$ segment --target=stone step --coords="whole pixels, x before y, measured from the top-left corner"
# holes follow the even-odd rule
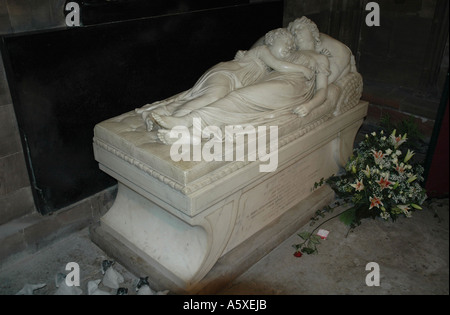
[[[0,225],[0,242],[1,246],[0,255],[0,266],[4,263],[21,255],[34,253],[63,237],[80,230],[99,220],[100,217],[106,212],[115,196],[116,191],[116,187],[111,187],[66,208],[60,210],[50,215],[41,215],[37,211],[12,220]]]

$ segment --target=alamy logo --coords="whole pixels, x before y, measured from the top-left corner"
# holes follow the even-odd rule
[[[374,26],[380,26],[380,8],[378,3],[376,2],[370,2],[365,6],[366,11],[371,11],[371,12],[367,14],[365,21],[367,26],[371,27]]]
[[[77,262],[70,262],[68,264],[67,262],[65,269],[70,272],[66,275],[65,280],[66,285],[70,287],[73,286],[80,286],[80,268]]]
[[[69,11],[69,13],[67,14],[65,19],[66,25],[70,27],[75,26],[80,26],[80,8],[78,3],[74,2],[68,2],[65,7],[65,11]]]
[[[370,271],[366,276],[366,277],[365,281],[367,286],[380,286],[380,268],[378,263],[374,262],[369,262],[366,266],[366,271]]]
[[[275,172],[278,166],[278,126],[259,126],[256,128],[250,125],[243,126],[239,125],[224,126],[224,132],[218,126],[207,126],[202,129],[201,118],[194,118],[192,131],[186,127],[182,126],[178,126],[171,129],[169,135],[171,139],[178,139],[171,145],[170,152],[170,156],[173,161],[245,161],[245,152],[247,148],[247,161],[258,161],[267,162],[266,164],[261,163],[259,166],[259,172]],[[202,139],[209,139],[206,143],[202,144]],[[269,137],[266,136],[269,131]]]

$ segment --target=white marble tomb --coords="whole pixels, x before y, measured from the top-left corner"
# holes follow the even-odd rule
[[[98,227],[92,231],[97,242],[107,248],[115,259],[129,267],[135,267],[139,272],[148,271],[149,280],[159,283],[158,290],[168,289],[176,293],[198,293],[215,281],[211,275],[217,262],[238,252],[252,259],[264,253],[266,243],[285,228],[280,222],[281,218],[289,213],[289,220],[304,224],[319,206],[330,203],[334,196],[326,186],[314,192],[314,183],[338,172],[352,152],[354,139],[367,113],[368,103],[360,100],[362,89],[362,78],[353,64],[332,82],[328,83],[326,100],[303,117],[293,112],[270,123],[278,126],[277,169],[273,172],[261,172],[259,166],[266,163],[260,160],[252,161],[173,161],[170,154],[171,145],[159,143],[152,134],[141,112],[133,110],[95,125],[93,142],[95,158],[101,169],[118,180],[118,193],[113,206],[101,219]],[[327,49],[329,61],[333,53],[333,45],[328,44]],[[264,238],[254,238],[265,230],[270,231]],[[343,44],[328,37],[332,41],[341,48]],[[317,198],[313,206],[306,201]],[[124,251],[117,254],[119,246]]]

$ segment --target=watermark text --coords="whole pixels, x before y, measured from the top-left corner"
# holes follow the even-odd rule
[[[171,129],[169,135],[171,139],[178,139],[171,145],[170,154],[172,160],[177,161],[245,161],[245,151],[247,151],[247,161],[253,161],[257,160],[268,163],[259,165],[260,172],[275,172],[278,166],[278,126],[258,126],[256,127],[248,125],[244,126],[238,125],[224,126],[224,134],[222,129],[216,126],[207,126],[201,129],[201,118],[194,118],[192,131],[185,126],[178,126]],[[202,139],[210,139],[202,145]],[[267,139],[267,132],[270,134]]]
[[[380,26],[380,7],[378,3],[376,2],[368,2],[365,8],[366,11],[372,11],[367,14],[365,21],[367,26],[371,27],[374,26]]]
[[[378,263],[374,262],[369,262],[366,266],[365,271],[370,271],[366,276],[365,281],[367,286],[380,286],[380,268]]]

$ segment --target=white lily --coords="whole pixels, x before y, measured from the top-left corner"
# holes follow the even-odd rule
[[[404,159],[405,164],[406,163],[415,155],[414,151],[412,151],[408,149],[408,150]]]

